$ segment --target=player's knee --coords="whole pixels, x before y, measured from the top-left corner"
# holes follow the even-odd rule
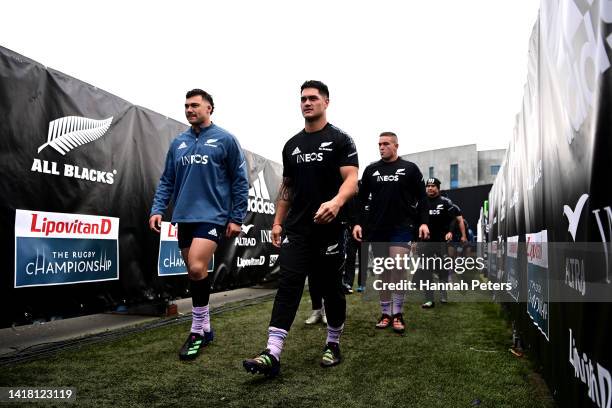
[[[200,279],[206,278],[208,274],[207,267],[204,263],[192,262],[189,266],[188,270],[189,276],[193,278]]]

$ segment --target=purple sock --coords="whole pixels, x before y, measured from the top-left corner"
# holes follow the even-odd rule
[[[392,310],[391,306],[392,302],[390,301],[380,301],[381,311],[382,309],[382,314],[391,315]]]
[[[394,293],[392,294],[393,314],[403,313],[404,294],[402,293]]]
[[[339,328],[335,328],[328,325],[327,330],[327,338],[326,342],[329,343],[339,343],[340,337],[343,331],[344,325],[343,323]]]
[[[196,306],[192,307],[192,322],[191,333],[197,333],[201,335],[205,332],[210,332],[211,328],[210,327],[209,306],[208,305],[204,306]]]
[[[270,354],[274,356],[280,362],[280,355],[282,351],[284,344],[285,339],[287,336],[288,332],[282,329],[270,326],[268,330],[269,335],[267,344],[267,348],[270,350]]]

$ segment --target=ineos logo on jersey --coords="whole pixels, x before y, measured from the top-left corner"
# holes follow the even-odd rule
[[[380,175],[378,176],[377,177],[377,182],[395,182],[399,180],[399,176],[397,175]]]
[[[263,170],[257,174],[259,175],[248,192],[249,197],[248,200],[248,211],[263,214],[275,214],[275,208],[274,203],[270,202],[270,196],[265,181],[264,171]]]
[[[323,153],[307,153],[305,154],[300,154],[296,156],[296,161],[299,165],[299,163],[320,162],[323,161]]]
[[[190,155],[188,155],[180,157],[181,161],[181,164],[184,166],[195,164],[202,164],[206,165],[208,162],[208,155],[194,154]]]

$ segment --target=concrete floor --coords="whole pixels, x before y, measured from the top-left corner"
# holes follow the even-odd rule
[[[103,313],[36,324],[0,329],[0,356],[12,354],[29,347],[47,343],[59,342],[107,332],[114,330],[121,329],[159,320],[160,317],[145,316],[111,313]],[[229,303],[258,298],[274,293],[276,289],[250,288],[241,288],[239,289],[211,294],[210,299],[211,311]],[[191,298],[175,300],[179,316],[191,313]]]

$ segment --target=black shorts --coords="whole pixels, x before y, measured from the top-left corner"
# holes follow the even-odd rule
[[[210,223],[193,222],[195,223],[177,223],[178,235],[178,245],[180,249],[182,249],[190,247],[192,242],[193,238],[202,238],[210,240],[218,244],[225,229],[223,226]]]

